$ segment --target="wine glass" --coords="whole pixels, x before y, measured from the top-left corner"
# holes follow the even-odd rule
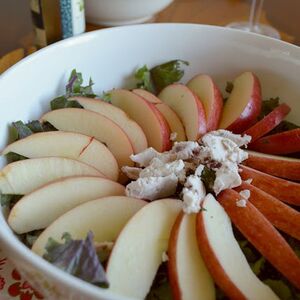
[[[280,39],[280,35],[278,31],[274,28],[271,26],[263,24],[260,23],[259,20],[263,5],[264,0],[252,0],[252,2],[250,12],[249,21],[243,22],[236,22],[228,24],[227,27],[258,33],[264,35],[278,39]]]

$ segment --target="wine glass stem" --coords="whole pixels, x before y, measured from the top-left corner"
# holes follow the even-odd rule
[[[250,31],[254,31],[255,28],[259,22],[260,15],[262,10],[264,0],[252,0],[251,9],[250,8],[249,25]]]

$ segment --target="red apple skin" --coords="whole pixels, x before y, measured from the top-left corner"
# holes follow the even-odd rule
[[[273,154],[288,154],[298,152],[300,151],[300,128],[290,130],[283,132],[263,137],[257,140],[249,145],[249,149],[264,153]]]
[[[269,132],[273,129],[287,116],[291,109],[290,108],[287,104],[284,103],[280,105],[267,115],[261,120],[251,127],[243,133],[252,136],[251,143],[255,141]]]
[[[245,300],[247,299],[240,290],[236,287],[228,276],[217,258],[214,253],[214,251],[210,245],[209,241],[207,237],[204,223],[203,214],[204,212],[198,212],[196,220],[196,228],[198,244],[202,257],[205,262],[207,268],[212,277],[218,285],[230,299],[237,300]]]
[[[217,197],[219,202],[223,207],[232,221],[247,239],[270,263],[292,283],[295,287],[300,288],[300,260],[286,241],[273,226],[253,204],[248,201],[246,207],[237,207],[236,202],[241,199],[240,195],[236,192],[232,190],[224,190]]]
[[[252,185],[244,182],[233,190],[239,192],[246,189],[250,191],[251,194],[249,200],[274,226],[290,235],[296,239],[300,240],[300,213],[296,210],[285,204],[279,200],[263,191]]]
[[[270,175],[269,175],[246,166],[240,165],[241,172],[240,173],[242,180],[252,179],[251,184],[271,195],[283,202],[294,205],[300,206],[300,184]]]
[[[182,297],[179,283],[177,273],[178,275],[177,268],[176,260],[177,254],[177,248],[176,246],[178,237],[179,229],[182,219],[184,215],[182,211],[178,216],[172,228],[170,236],[174,238],[169,238],[168,253],[169,258],[168,263],[168,270],[169,280],[171,288],[172,294],[175,300],[182,300]]]
[[[298,159],[283,157],[272,155],[265,155],[252,151],[248,151],[248,160],[243,161],[243,165],[245,165],[268,174],[271,175],[287,179],[296,181],[300,181],[300,160]]]
[[[248,129],[250,127],[256,122],[259,115],[261,111],[261,105],[262,101],[261,96],[261,86],[258,78],[252,73],[253,79],[253,84],[252,93],[248,101],[248,103],[241,114],[233,123],[229,125],[226,129],[235,133],[241,133]]]
[[[203,76],[207,77],[208,80],[210,80],[213,91],[212,94],[213,95],[212,99],[206,101],[208,105],[207,104],[208,108],[204,105],[206,115],[207,127],[207,132],[213,131],[218,129],[219,124],[223,108],[223,97],[219,89],[212,79],[212,78],[207,75],[201,74],[200,74],[191,79],[187,84],[187,85],[198,97],[201,102],[203,100],[199,94],[197,93],[195,88],[193,88],[193,84],[197,85],[197,80],[203,77]]]
[[[197,100],[198,113],[199,117],[198,119],[199,123],[198,128],[199,128],[198,135],[199,133],[198,139],[208,132],[207,129],[207,123],[206,118],[205,111],[204,107],[202,103],[199,99],[196,94],[192,92],[194,96],[198,101]]]

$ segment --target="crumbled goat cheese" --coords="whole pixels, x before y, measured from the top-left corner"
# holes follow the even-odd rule
[[[140,174],[143,169],[141,168],[125,166],[124,165],[121,169],[124,174],[129,178],[135,180],[139,178]]]
[[[149,200],[153,200],[162,198],[167,197],[173,195],[176,191],[178,180],[177,176],[173,174],[163,177],[149,177],[139,178],[135,181],[133,181],[127,185],[125,190],[126,196],[132,197]]]
[[[238,186],[241,185],[242,181],[240,176],[239,175],[238,171],[238,167],[235,163],[228,161],[229,162],[224,162],[221,167],[216,170],[216,178],[213,186],[213,190],[217,196],[222,190],[233,188]]]
[[[166,262],[170,259],[169,258],[166,252],[164,251],[162,254],[162,262]]]
[[[236,204],[237,207],[246,207],[247,205],[247,200],[245,199],[241,199],[237,201]]]
[[[250,179],[245,180],[246,183],[251,184],[253,180],[252,178],[248,178]]]
[[[242,198],[246,200],[248,200],[249,199],[251,194],[250,190],[246,189],[239,192],[239,193]]]
[[[200,207],[201,203],[206,195],[206,190],[204,184],[200,178],[199,177],[199,176],[194,175],[190,175],[187,179],[184,185],[184,187],[182,191],[183,197],[183,211],[188,214],[192,213],[196,213],[200,211]]]
[[[172,132],[170,135],[170,140],[174,142],[175,140],[176,142],[177,136],[177,132]]]
[[[137,154],[133,155],[130,156],[131,160],[134,162],[138,163],[140,167],[147,167],[150,163],[153,158],[160,156],[160,153],[155,150],[154,148],[150,147]]]
[[[130,156],[132,160],[145,168],[123,168],[125,173],[131,178],[136,180],[127,185],[125,195],[144,199],[153,200],[173,195],[177,189],[178,183],[184,185],[180,196],[183,200],[183,210],[187,213],[198,212],[201,207],[201,202],[206,195],[206,191],[205,186],[201,179],[202,170],[206,167],[214,171],[216,176],[213,186],[214,193],[218,195],[222,190],[239,186],[242,182],[239,172],[238,164],[249,157],[247,152],[239,148],[246,145],[250,142],[251,137],[246,135],[241,136],[222,129],[205,134],[199,141],[175,142],[172,149],[163,153],[158,152],[151,147],[138,154]],[[248,192],[245,192],[244,198],[238,205],[243,205]]]

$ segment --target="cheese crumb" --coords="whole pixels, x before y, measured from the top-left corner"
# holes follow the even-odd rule
[[[162,262],[166,262],[170,259],[169,258],[166,252],[164,251],[162,254]]]
[[[176,141],[177,137],[177,132],[172,132],[170,135],[170,140],[174,142]]]
[[[236,206],[241,207],[246,207],[247,205],[247,200],[243,199],[241,199],[236,202]]]
[[[241,193],[239,193],[242,198],[246,200],[248,200],[249,199],[251,194],[250,191],[251,190],[246,189],[241,191],[239,192]]]
[[[248,178],[250,179],[245,180],[246,183],[251,184],[253,180],[252,178]]]
[[[131,160],[134,162],[138,163],[140,167],[147,167],[150,163],[152,159],[159,156],[161,154],[154,149],[155,148],[150,147],[137,154],[133,155],[130,156]]]

